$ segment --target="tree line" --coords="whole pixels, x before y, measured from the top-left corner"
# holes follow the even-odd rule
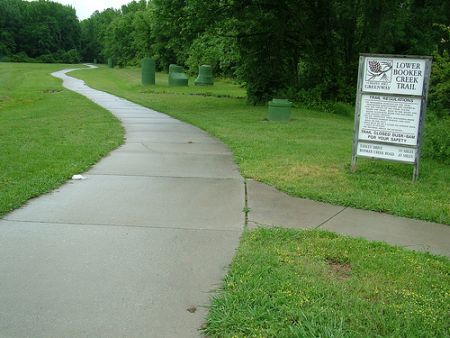
[[[81,32],[80,24],[73,8],[49,1],[41,1],[31,2],[19,0],[0,0],[0,57],[5,60],[18,61],[28,61],[78,63],[81,59],[80,54],[81,46],[80,42]]]
[[[206,0],[147,0],[132,1],[120,8],[94,12],[90,18],[78,22],[73,8],[44,0],[29,2],[18,0],[0,0],[0,54],[14,59],[18,54],[46,62],[66,62],[72,55],[73,61],[104,62],[111,56],[118,66],[137,65],[144,56],[152,56],[160,70],[166,70],[171,63],[180,64],[193,74],[200,63],[213,65],[215,74],[237,78],[246,85],[249,101],[253,103],[265,102],[276,95],[300,101],[316,103],[334,101],[350,102],[354,100],[358,59],[361,52],[372,53],[416,55],[434,55],[434,65],[431,98],[435,105],[448,113],[450,88],[449,78],[450,72],[450,2],[438,0]]]

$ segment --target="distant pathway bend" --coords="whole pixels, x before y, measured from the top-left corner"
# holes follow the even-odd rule
[[[55,191],[35,199],[0,220],[0,336],[15,337],[196,337],[204,320],[212,291],[219,287],[237,247],[244,223],[244,184],[228,150],[224,145],[197,128],[126,100],[89,87],[82,81],[66,75],[70,68],[51,74],[63,80],[64,87],[83,95],[118,116],[126,130],[126,142],[86,173],[87,180],[70,181]]]

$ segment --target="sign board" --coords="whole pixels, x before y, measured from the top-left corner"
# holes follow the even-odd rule
[[[390,57],[378,57],[376,55],[365,57],[364,64],[364,78],[362,90],[366,92],[372,92],[388,94],[413,95],[422,96],[425,77],[426,63],[426,59],[399,58],[394,56]]]
[[[414,164],[413,180],[417,179],[420,155],[421,133],[425,114],[428,88],[431,66],[431,57],[361,54],[360,58],[357,91],[355,118],[355,127],[353,145],[352,170],[356,169],[356,157],[366,157],[376,159],[388,160]]]

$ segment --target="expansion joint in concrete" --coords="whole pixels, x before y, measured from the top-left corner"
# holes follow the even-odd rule
[[[243,210],[245,215],[244,228],[246,230],[248,226],[249,220],[249,214],[250,210],[248,206],[248,194],[247,179],[244,178],[244,210]]]

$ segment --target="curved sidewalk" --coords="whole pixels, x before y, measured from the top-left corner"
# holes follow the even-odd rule
[[[250,212],[248,216],[249,229],[260,226],[278,226],[291,228],[327,230],[337,233],[354,237],[360,237],[374,241],[380,241],[399,246],[412,250],[432,253],[450,257],[450,225],[440,224],[395,216],[383,213],[345,207],[288,196],[272,187],[252,180],[247,180],[247,199]]]
[[[200,130],[160,113],[106,93],[89,88],[84,82],[65,75],[70,69],[51,74],[63,80],[65,87],[83,95],[116,115],[126,129],[126,142],[86,173],[87,180],[70,181],[55,191],[35,199],[0,220],[0,301],[0,334],[11,337],[195,337],[204,320],[212,291],[219,286],[238,244],[244,222],[244,184],[230,153],[223,145]]]

